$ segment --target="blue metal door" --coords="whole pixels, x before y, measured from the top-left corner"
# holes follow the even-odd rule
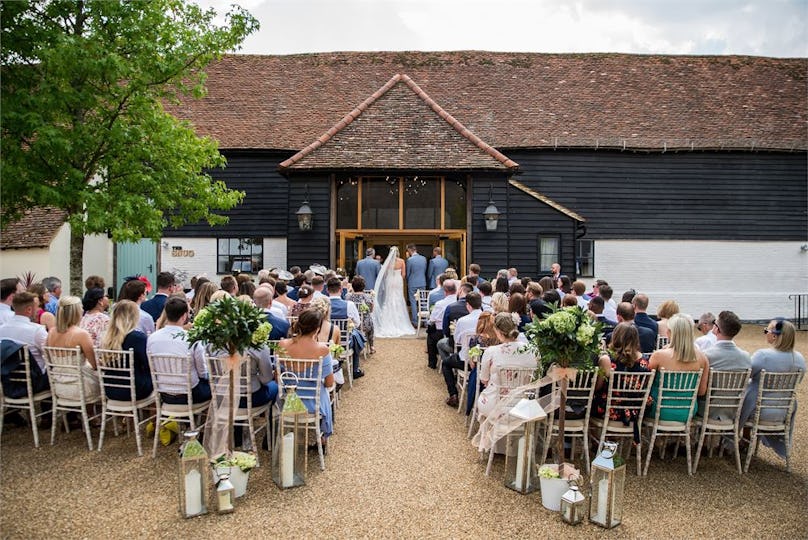
[[[116,297],[126,277],[137,275],[143,275],[147,277],[152,284],[154,293],[157,270],[157,245],[154,241],[147,239],[143,239],[138,242],[132,243],[120,243],[116,244],[116,273],[115,275],[116,287],[115,291]]]

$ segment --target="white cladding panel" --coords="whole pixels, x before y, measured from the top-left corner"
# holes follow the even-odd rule
[[[197,275],[205,275],[212,280],[217,281],[226,274],[217,274],[217,238],[207,238],[165,237],[161,239],[160,254],[160,271],[169,271],[175,273],[181,280],[184,288],[190,288],[190,278]],[[263,243],[265,268],[286,268],[286,258],[287,254],[285,238],[265,238]]]
[[[802,242],[680,241],[661,240],[649,241],[597,240],[595,244],[595,278],[605,280],[614,288],[614,298],[618,303],[623,293],[630,288],[648,294],[650,300],[649,313],[656,313],[656,308],[663,300],[674,299],[679,303],[681,311],[696,318],[703,312],[710,311],[715,314],[723,310],[733,310],[742,320],[764,320],[778,316],[793,317],[793,301],[788,299],[789,294],[808,292],[808,252],[801,250]],[[585,279],[589,285],[593,279]]]

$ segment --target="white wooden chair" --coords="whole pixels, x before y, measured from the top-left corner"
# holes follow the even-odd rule
[[[469,367],[468,356],[464,362],[463,370],[456,369],[457,385],[459,394],[458,413],[464,411],[466,406],[469,377],[470,372]],[[459,336],[455,342],[454,351],[459,355],[464,345],[468,352],[470,341],[476,337],[476,332],[468,332]]]
[[[146,415],[141,418],[141,409],[154,405],[156,397],[154,392],[145,398],[138,400],[136,396],[134,364],[134,354],[132,349],[122,350],[95,349],[96,362],[102,389],[102,407],[101,428],[98,446],[98,451],[102,449],[107,422],[112,419],[115,436],[118,436],[117,418],[131,418],[133,424],[139,456],[143,456],[141,434],[141,426],[154,419],[155,415]],[[130,400],[120,400],[108,399],[106,391],[110,389],[126,390],[130,396]],[[130,427],[127,423],[127,434]]]
[[[28,346],[24,345],[22,349],[23,361],[17,368],[9,372],[0,386],[0,436],[2,435],[3,423],[6,412],[13,410],[17,410],[28,413],[28,418],[32,431],[34,443],[36,448],[40,446],[38,426],[38,419],[52,413],[48,411],[42,412],[41,403],[52,399],[51,393],[48,387],[35,393],[31,369],[33,360],[29,353]],[[14,397],[6,394],[6,384],[19,389],[25,388],[25,394]],[[39,404],[40,412],[36,412]]]
[[[499,380],[498,393],[498,401],[509,395],[510,391],[530,383],[533,379],[535,371],[535,367],[511,366],[506,365],[498,367],[498,376]],[[492,467],[495,452],[493,447],[489,453],[485,475],[488,476]]]
[[[350,328],[353,323],[350,319],[344,318],[346,319],[332,319],[331,322],[335,324],[339,329],[340,333],[340,344],[344,350],[339,359],[344,361],[345,365],[347,368],[347,378],[348,386],[351,390],[353,386],[354,358],[353,357],[353,350],[350,346],[350,337],[351,333]]]
[[[69,433],[67,413],[72,412],[80,414],[89,450],[93,450],[93,444],[90,426],[90,421],[100,417],[100,413],[91,414],[89,410],[90,406],[101,402],[99,386],[95,373],[87,373],[83,367],[86,361],[80,348],[44,347],[45,362],[51,389],[52,401],[51,446],[55,443],[58,421],[61,416],[65,429]]]
[[[699,437],[693,465],[693,474],[696,474],[706,436],[717,436],[720,443],[723,437],[730,437],[733,443],[738,474],[742,474],[742,468],[739,447],[739,426],[741,409],[749,382],[751,369],[740,371],[719,371],[710,369],[708,377],[708,387],[706,395],[703,416],[694,418],[694,425],[698,431]],[[712,456],[712,447],[709,452]]]
[[[160,425],[164,422],[172,421],[189,424],[191,430],[195,430],[198,425],[204,425],[200,417],[206,413],[210,404],[210,400],[198,403],[193,403],[192,392],[193,388],[191,371],[195,369],[193,365],[193,359],[190,355],[186,356],[164,355],[149,355],[148,359],[156,398],[157,415],[154,436],[152,458],[156,457],[157,447],[159,439]],[[162,394],[169,394],[185,397],[185,402],[176,404],[164,402]]]
[[[634,441],[636,429],[638,435],[641,427],[653,379],[655,375],[655,369],[648,372],[623,372],[613,371],[610,375],[604,418],[590,417],[590,424],[596,429],[600,430],[598,442],[598,453],[600,452],[606,439],[625,438]],[[637,475],[641,476],[642,450],[642,438],[635,444],[636,454],[636,465]],[[619,416],[633,417],[626,426],[621,419],[610,420],[610,410],[616,411]]]
[[[590,468],[589,445],[588,438],[591,408],[597,376],[597,370],[586,371],[578,370],[574,380],[568,382],[566,404],[570,410],[576,409],[585,411],[583,418],[575,419],[565,419],[565,437],[572,438],[572,445],[570,457],[574,457],[576,439],[581,439],[583,450],[583,458],[588,474]],[[559,436],[558,421],[559,411],[556,410],[547,415],[547,433],[544,439],[542,458],[542,463],[546,462],[549,451],[552,446],[552,440]]]
[[[778,373],[761,370],[755,408],[751,421],[747,421],[744,427],[749,428],[749,444],[745,461],[744,472],[748,472],[752,456],[757,454],[760,436],[780,436],[784,438],[786,451],[786,471],[791,472],[791,450],[793,443],[793,429],[794,411],[796,404],[797,388],[805,373],[803,371]],[[765,418],[760,418],[765,414]]]
[[[666,336],[658,335],[657,337],[656,348],[657,350],[666,347],[669,343],[669,338]]]
[[[256,440],[256,435],[264,430],[269,437],[270,416],[271,402],[257,407],[252,405],[252,370],[250,366],[252,360],[247,352],[241,367],[240,373],[235,377],[236,389],[234,393],[236,401],[234,413],[234,426],[239,426],[248,430],[252,450],[256,453],[257,463],[259,450]],[[213,399],[229,397],[229,384],[230,380],[226,357],[207,357],[211,390]],[[256,428],[256,420],[263,415],[265,419],[264,423]],[[242,399],[246,406],[241,408]]]
[[[426,329],[429,319],[430,314],[429,301],[429,296],[430,290],[426,289],[419,289],[415,291],[413,300],[416,302],[417,312],[417,320],[416,337],[420,337],[420,331],[423,323],[423,328]]]
[[[643,426],[649,430],[649,442],[643,475],[647,475],[648,470],[653,453],[656,439],[660,436],[664,438],[661,452],[664,457],[664,448],[668,438],[673,437],[680,439],[684,437],[687,460],[688,474],[692,476],[691,428],[692,420],[695,413],[697,394],[703,370],[693,371],[671,371],[661,368],[658,374],[658,392],[652,417],[644,419]],[[660,419],[665,413],[683,417],[686,420],[666,420]],[[678,452],[678,441],[674,455]]]
[[[315,433],[321,470],[325,470],[324,452],[322,442],[322,434],[320,422],[320,408],[323,366],[323,358],[307,359],[280,357],[276,364],[276,370],[279,388],[279,396],[286,393],[284,386],[290,384],[296,385],[296,392],[298,396],[310,412],[306,417],[307,430]],[[275,446],[277,449],[280,442],[279,438],[283,432],[282,426],[277,431]],[[284,379],[284,373],[293,373],[296,378]],[[306,460],[305,471],[307,472],[308,459]]]
[[[477,374],[475,388],[473,389],[474,395],[472,409],[467,420],[469,425],[467,434],[467,438],[471,439],[473,435],[473,431],[475,424],[479,425],[479,421],[477,417],[477,403],[480,393],[480,379],[479,381],[480,366],[486,347],[480,347],[481,351],[479,358],[477,358],[477,364],[475,368]]]

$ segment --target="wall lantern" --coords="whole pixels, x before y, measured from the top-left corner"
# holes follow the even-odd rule
[[[483,216],[485,220],[486,230],[492,232],[497,230],[498,220],[501,215],[494,203],[493,198],[493,186],[491,183],[489,190],[489,201],[488,205],[484,211]]]
[[[304,202],[296,213],[299,227],[301,231],[307,231],[312,230],[313,224],[313,213],[309,204],[309,191],[308,184],[306,184],[305,191]]]

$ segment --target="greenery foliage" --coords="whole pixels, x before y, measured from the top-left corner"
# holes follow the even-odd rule
[[[265,313],[254,304],[240,301],[228,295],[204,308],[195,316],[193,325],[188,334],[188,340],[193,343],[199,342],[209,345],[214,350],[224,350],[232,355],[237,352],[241,354],[248,348],[266,345],[272,328],[271,324],[267,321]]]
[[[581,369],[591,369],[594,364],[594,360],[598,357],[600,341],[603,335],[601,322],[594,321],[578,305],[559,309],[554,308],[553,312],[542,319],[534,318],[533,322],[526,325],[525,332],[528,339],[528,348],[540,354],[543,372],[553,363],[563,367],[575,367]]]

